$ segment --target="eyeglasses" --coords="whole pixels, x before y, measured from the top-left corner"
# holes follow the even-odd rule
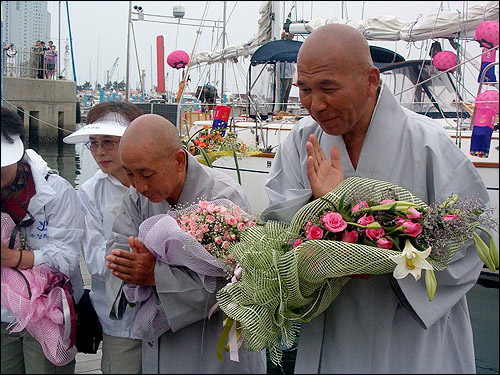
[[[118,143],[120,142],[118,141],[109,140],[105,140],[101,142],[93,141],[89,141],[84,144],[88,149],[92,151],[96,151],[97,150],[99,145],[105,150],[112,150],[117,142]]]

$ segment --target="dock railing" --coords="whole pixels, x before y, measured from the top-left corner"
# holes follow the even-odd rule
[[[49,69],[45,55],[45,51],[40,47],[35,47],[28,49],[5,49],[9,47],[4,46],[2,49],[3,57],[2,61],[3,63],[2,70],[4,77],[22,78],[57,79],[57,73],[55,69]],[[58,65],[56,60],[53,68]]]

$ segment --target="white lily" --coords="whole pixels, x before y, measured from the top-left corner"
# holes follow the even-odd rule
[[[433,267],[428,263],[426,259],[429,255],[431,251],[431,247],[430,247],[423,251],[418,251],[411,243],[407,238],[404,249],[400,255],[396,256],[390,256],[390,259],[396,263],[397,265],[392,275],[397,279],[405,278],[410,273],[413,275],[416,281],[420,279],[422,269],[433,270]]]

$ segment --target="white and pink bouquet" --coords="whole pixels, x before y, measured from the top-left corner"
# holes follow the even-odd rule
[[[227,279],[233,277],[236,265],[230,251],[231,245],[239,241],[242,231],[255,225],[253,218],[238,206],[226,199],[218,199],[213,201],[202,200],[186,208],[151,217],[144,221],[139,228],[139,238],[158,261],[174,266],[184,266],[198,273],[207,291],[213,293],[216,289],[217,279],[223,277]],[[170,328],[163,310],[159,305],[159,301],[152,287],[126,284],[123,289],[129,304],[141,304],[136,314],[132,330],[135,337],[143,339],[155,339],[165,332]]]

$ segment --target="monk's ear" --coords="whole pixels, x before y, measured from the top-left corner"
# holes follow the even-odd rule
[[[380,82],[380,72],[378,68],[374,66],[370,66],[367,71],[368,87],[368,96],[376,96],[377,92]]]
[[[175,151],[173,156],[176,162],[177,167],[178,171],[183,171],[185,170],[186,162],[186,155],[184,151],[185,150],[180,149],[176,151]]]

